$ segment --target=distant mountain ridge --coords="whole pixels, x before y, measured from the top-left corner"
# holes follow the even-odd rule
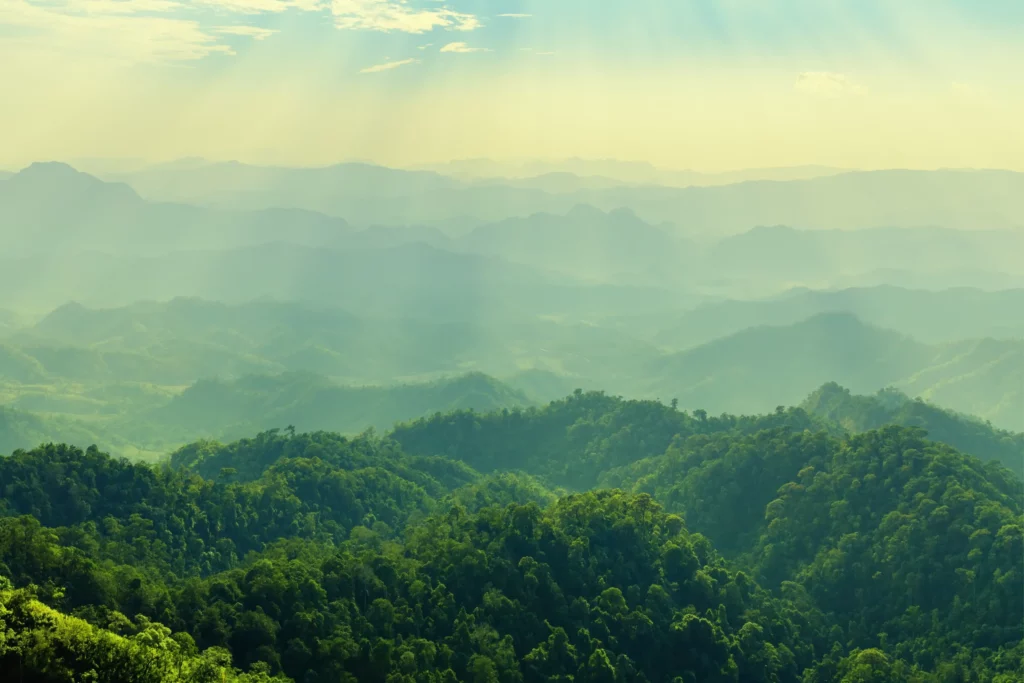
[[[692,232],[719,236],[738,233],[759,225],[784,224],[802,228],[857,229],[868,227],[937,225],[960,229],[1024,227],[1024,173],[994,170],[902,170],[789,173],[775,180],[736,176],[727,184],[706,187],[690,184],[685,187],[646,185],[611,187],[580,182],[577,189],[538,182],[528,186],[519,179],[510,184],[474,183],[427,171],[405,171],[362,164],[346,164],[318,169],[269,168],[232,163],[181,169],[145,171],[109,176],[134,186],[145,198],[206,204],[248,210],[275,207],[305,208],[341,217],[357,225],[388,224],[416,224],[469,216],[492,222],[539,212],[564,213],[577,204],[589,204],[606,211],[628,206],[648,223],[672,222]],[[590,171],[580,176],[608,175]]]
[[[454,410],[474,410],[483,412],[534,405],[525,395],[486,375],[474,373],[428,383],[382,386],[345,386],[305,372],[273,376],[246,376],[233,381],[207,380],[198,382],[165,406],[139,418],[150,421],[160,429],[179,429],[183,432],[202,433],[224,438],[292,424],[300,431],[324,430],[355,434],[371,428],[383,431],[391,428],[394,423]]]
[[[814,290],[799,288],[768,299],[756,300],[729,300],[704,304],[681,315],[679,319],[659,331],[654,338],[659,344],[671,348],[690,347],[758,325],[790,325],[823,312],[850,312],[867,323],[898,331],[928,343],[956,342],[965,336],[1005,338],[1024,337],[1024,316],[1011,315],[1011,311],[1024,311],[1024,288],[992,292],[969,288],[960,288],[937,291],[915,290],[891,286],[879,286],[836,290]]]
[[[59,163],[36,163],[0,183],[0,238],[6,256],[45,253],[55,250],[88,249],[124,255],[150,256],[177,249],[220,249],[250,246],[287,239],[292,243],[319,247],[337,244],[351,229],[343,220],[298,208],[284,209],[272,207],[261,211],[222,211],[181,204],[157,203],[144,200],[127,184],[106,182]]]

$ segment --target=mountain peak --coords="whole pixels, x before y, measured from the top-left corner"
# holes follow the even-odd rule
[[[138,195],[128,186],[122,183],[109,183],[89,174],[79,171],[67,163],[51,161],[52,162],[34,162],[7,180],[21,192],[44,193],[86,193],[90,194],[100,192],[117,195],[123,199],[138,199]]]
[[[53,178],[62,177],[73,178],[84,177],[96,179],[87,174],[79,171],[67,163],[55,161],[48,161],[46,162],[34,162],[20,171],[17,175],[25,177],[42,176]]]

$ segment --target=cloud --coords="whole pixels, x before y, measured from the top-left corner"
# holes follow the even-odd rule
[[[440,53],[457,53],[462,54],[480,52],[489,52],[490,50],[486,48],[474,47],[469,46],[464,42],[453,42],[447,44],[440,49]]]
[[[250,37],[256,40],[263,40],[272,35],[279,32],[277,30],[251,26],[222,26],[213,30],[219,34]]]
[[[359,72],[366,74],[371,73],[375,73],[392,70],[403,66],[418,63],[421,61],[417,59],[410,58],[402,60],[387,62],[364,68]]]
[[[324,0],[191,0],[194,4],[214,7],[228,11],[243,14],[279,13],[291,9],[295,9],[303,11],[314,11],[324,8]]]
[[[242,15],[278,14],[287,11],[330,11],[337,27],[343,29],[419,34],[439,29],[451,31],[471,31],[482,26],[476,15],[456,11],[430,0],[0,0],[0,46],[6,54],[41,54],[128,63],[197,61],[214,55],[234,55],[227,36],[243,36],[262,41],[277,31],[253,26],[234,26],[222,16],[212,21],[213,9],[219,14]],[[482,51],[462,45],[466,52]]]
[[[343,29],[420,34],[440,28],[448,30],[469,31],[479,28],[481,24],[475,15],[457,12],[446,8],[430,9],[413,7],[408,0],[332,0],[331,9],[337,26]]]
[[[67,0],[63,2],[50,2],[36,0],[33,4],[43,8],[50,8],[56,10],[64,10],[70,13],[87,14],[100,14],[123,15],[141,13],[159,13],[173,11],[182,7],[181,3],[174,0]]]
[[[25,0],[0,0],[0,25],[31,29],[31,33],[19,36],[17,32],[1,41],[8,47],[27,53],[84,56],[105,61],[123,63],[194,61],[215,54],[233,54],[230,47],[222,44],[196,21],[157,15],[175,10],[179,4],[165,0],[68,0],[49,2],[29,2]]]
[[[428,43],[423,45],[419,45],[417,49],[421,50],[425,50],[433,46],[433,43]]]
[[[850,95],[863,95],[867,93],[867,89],[863,86],[852,81],[846,76],[842,74],[829,72],[805,72],[800,74],[794,86],[798,90],[822,96],[835,97]]]
[[[532,18],[533,14],[515,13],[504,13],[496,16],[503,18],[510,18],[521,19]]]

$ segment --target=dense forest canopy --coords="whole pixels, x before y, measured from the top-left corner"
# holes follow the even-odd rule
[[[858,398],[830,384],[804,406],[751,417],[684,412],[658,402],[625,400],[582,390],[541,408],[445,413],[355,437],[281,429],[231,443],[198,441],[154,466],[111,457],[97,450],[53,444],[0,458],[0,570],[9,583],[0,589],[0,615],[10,636],[0,644],[0,657],[35,680],[211,680],[378,681],[922,681],[1016,681],[1024,672],[1024,536],[1024,479],[1002,466],[999,433],[948,412],[928,413],[947,442],[935,441],[919,425],[870,425],[877,403],[896,411],[908,401],[894,393]],[[975,458],[948,443],[977,444]]]

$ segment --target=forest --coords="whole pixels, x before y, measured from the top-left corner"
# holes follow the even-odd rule
[[[0,683],[1024,683],[1024,0],[0,0],[0,586]]]
[[[859,397],[834,384],[822,387],[802,405],[752,416],[719,415],[581,390],[541,407],[446,411],[355,436],[281,428],[229,442],[203,439],[149,465],[65,444],[48,444],[0,458],[0,668],[24,681],[361,681],[385,683],[578,681],[1011,683],[1024,677],[1024,457],[1019,436],[891,393]]]

